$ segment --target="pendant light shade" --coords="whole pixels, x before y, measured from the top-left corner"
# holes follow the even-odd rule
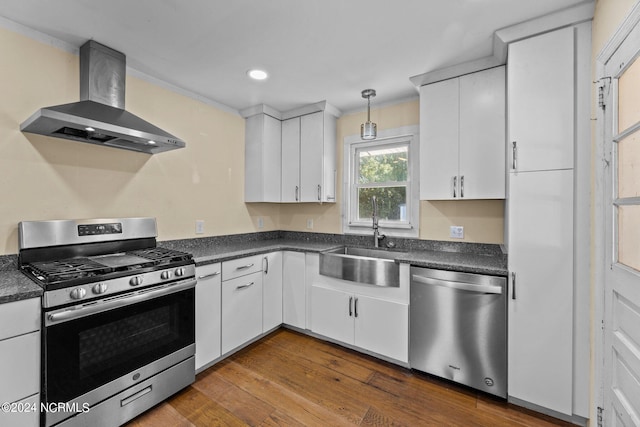
[[[367,108],[367,121],[361,125],[361,139],[366,140],[372,140],[376,138],[377,134],[377,127],[376,123],[372,123],[370,119],[370,98],[376,96],[376,91],[373,89],[366,89],[361,92],[363,98],[366,98],[368,103]]]

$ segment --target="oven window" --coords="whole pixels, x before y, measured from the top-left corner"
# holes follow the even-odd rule
[[[66,402],[119,377],[194,343],[194,288],[184,291],[82,318],[45,328],[46,352],[46,377],[45,386],[47,402]]]

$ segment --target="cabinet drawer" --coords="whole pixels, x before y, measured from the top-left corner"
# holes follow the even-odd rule
[[[0,341],[0,377],[2,380],[0,383],[0,402],[14,402],[40,392],[40,332],[33,332],[24,335]]]
[[[0,340],[35,331],[40,330],[40,315],[41,305],[39,297],[30,299],[0,304]]]
[[[222,262],[222,280],[224,281],[233,279],[237,277],[243,276],[254,273],[258,271],[262,271],[262,265],[263,255],[257,255],[248,257]]]
[[[222,323],[221,327],[222,335],[221,341],[222,355],[262,334],[262,272],[257,272],[252,274],[226,281],[222,283]]]

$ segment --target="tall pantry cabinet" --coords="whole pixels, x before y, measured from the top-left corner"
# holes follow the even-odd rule
[[[575,222],[576,214],[584,214],[576,209],[576,146],[590,142],[577,140],[585,120],[576,106],[578,92],[583,93],[582,85],[588,84],[578,70],[584,63],[584,31],[568,27],[512,43],[508,47],[507,79],[508,115],[507,165],[508,171],[507,228],[508,258],[510,278],[508,342],[508,392],[510,400],[536,409],[545,408],[556,414],[571,416],[576,413],[575,381],[583,357],[575,354],[575,247],[576,243]]]

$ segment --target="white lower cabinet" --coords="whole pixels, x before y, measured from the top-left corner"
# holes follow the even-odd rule
[[[196,289],[196,329],[195,327],[196,341],[195,367],[197,371],[221,355],[221,263],[217,263],[196,267],[196,273],[197,282]]]
[[[0,411],[0,426],[38,426],[40,416],[39,405],[40,383],[40,345],[41,341],[40,322],[41,303],[39,298],[30,299],[0,304],[0,403],[9,403],[9,412]]]
[[[282,283],[283,289],[283,323],[287,325],[302,329],[306,329],[306,259],[306,253],[299,252],[285,251],[283,254],[283,279]]]
[[[263,323],[262,332],[267,332],[277,327],[283,323],[283,257],[282,252],[273,252],[263,256]]]
[[[223,355],[258,336],[262,333],[263,307],[262,271],[252,273],[222,282],[222,319],[221,350]]]
[[[312,321],[311,330],[316,333],[396,360],[404,362],[408,362],[408,304],[400,303],[322,287],[313,285],[312,290]]]

